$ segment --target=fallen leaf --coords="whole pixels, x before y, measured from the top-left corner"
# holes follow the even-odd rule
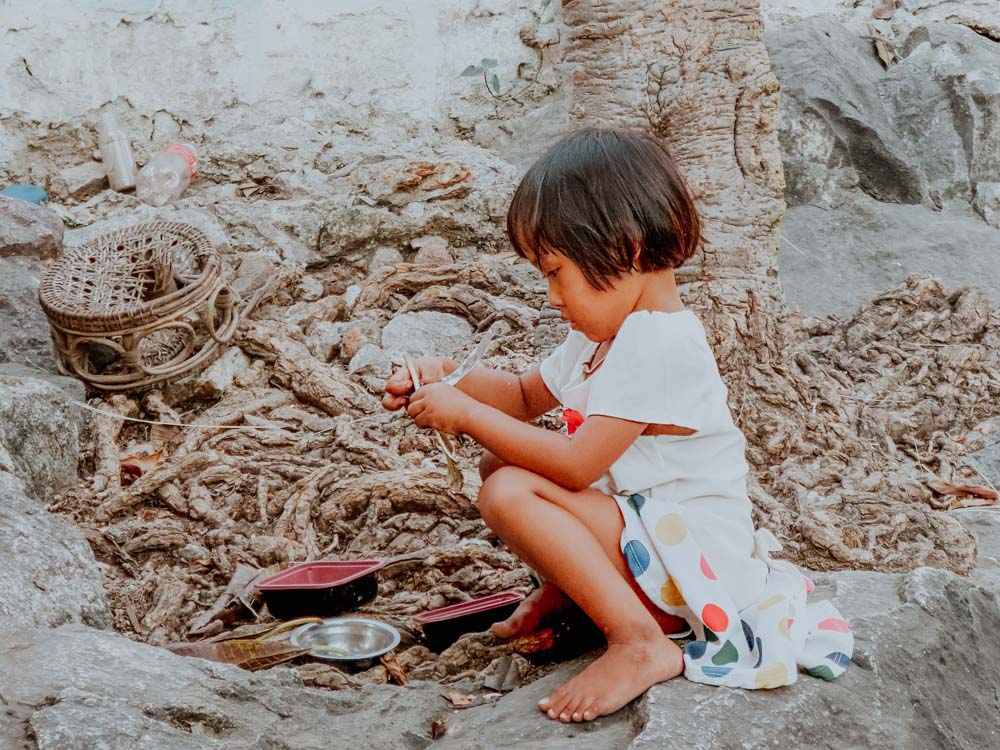
[[[310,650],[293,647],[286,641],[270,641],[266,642],[254,639],[241,639],[218,642],[204,642],[173,644],[167,647],[175,654],[200,658],[231,664],[250,671],[268,668],[307,654]]]
[[[995,499],[989,499],[977,497],[966,497],[956,499],[949,508],[950,509],[982,507],[996,506],[997,502]]]
[[[891,42],[882,36],[879,31],[874,25],[869,23],[867,26],[870,36],[874,43],[877,53],[885,68],[889,69],[895,60],[895,53],[891,46]]]
[[[942,480],[933,479],[927,481],[927,485],[933,490],[939,494],[953,496],[960,498],[972,497],[992,501],[989,505],[995,503],[1000,496],[995,489],[978,485],[958,485],[942,481]]]
[[[455,708],[466,708],[475,706],[484,702],[474,694],[454,691],[443,694],[444,696]]]
[[[514,658],[513,654],[505,654],[497,659],[492,666],[493,670],[486,677],[484,681],[484,687],[502,693],[508,692],[521,685],[521,675],[518,663]]]
[[[380,657],[380,662],[386,669],[389,675],[394,682],[400,686],[404,686],[408,685],[408,679],[405,672],[394,654],[385,654]]]
[[[447,729],[446,722],[438,721],[432,721],[430,728],[430,736],[432,740],[437,740],[446,735]]]
[[[197,635],[202,634],[204,629],[215,619],[223,619],[223,613],[227,615],[234,620],[240,605],[245,606],[252,611],[252,604],[257,594],[254,584],[258,581],[278,571],[278,566],[274,566],[264,569],[257,569],[247,565],[239,563],[223,594],[215,601],[210,609],[198,615],[190,621],[188,633]]]
[[[151,427],[149,435],[149,441],[153,447],[160,448],[170,442],[177,434],[181,430],[177,425],[157,424]]]
[[[885,0],[874,8],[871,17],[877,19],[884,20],[888,20],[892,18],[896,9],[894,0]]]
[[[120,465],[121,471],[136,477],[141,476],[155,468],[164,461],[164,454],[161,449],[151,454],[145,455],[132,455],[120,458]]]

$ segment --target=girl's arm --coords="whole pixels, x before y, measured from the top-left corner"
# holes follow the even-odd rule
[[[458,390],[518,420],[529,421],[555,408],[559,404],[543,383],[538,366],[519,375],[495,369],[478,367],[467,373],[458,384]],[[413,384],[406,368],[400,368],[387,383],[383,405],[390,410],[397,410],[408,403]],[[430,384],[439,381],[459,367],[456,362],[441,358],[422,358],[414,362],[423,384]]]
[[[432,427],[453,433],[462,432],[469,435],[505,463],[523,468],[543,476],[572,491],[585,489],[600,478],[646,428],[647,424],[603,416],[592,416],[570,437],[524,423],[496,408],[457,393],[448,385],[434,384],[418,391],[411,399],[409,412],[419,427]]]

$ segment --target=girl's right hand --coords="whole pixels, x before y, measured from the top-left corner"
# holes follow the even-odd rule
[[[396,370],[387,382],[382,402],[383,407],[390,411],[395,411],[408,405],[410,396],[413,391],[413,383],[406,366]],[[443,357],[422,357],[411,362],[417,372],[422,385],[438,382],[456,368],[456,364]]]

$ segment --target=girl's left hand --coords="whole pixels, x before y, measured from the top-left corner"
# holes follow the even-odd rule
[[[472,408],[476,401],[471,397],[454,387],[443,383],[432,383],[418,389],[410,398],[407,410],[418,426],[424,428],[433,428],[451,434],[458,434],[464,432],[469,420]]]

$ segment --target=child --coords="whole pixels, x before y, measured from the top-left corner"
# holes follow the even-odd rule
[[[673,271],[694,253],[700,239],[699,219],[680,172],[663,146],[647,134],[587,128],[562,139],[528,171],[514,195],[507,220],[512,247],[541,271],[548,283],[549,302],[571,326],[569,337],[539,366],[519,376],[485,368],[473,369],[456,388],[437,382],[457,365],[436,357],[416,362],[424,386],[414,393],[406,370],[396,372],[387,384],[383,404],[392,411],[405,405],[418,426],[469,435],[484,447],[479,508],[486,523],[525,562],[543,575],[546,583],[492,631],[505,637],[528,631],[570,599],[582,608],[607,636],[607,652],[538,705],[552,719],[583,722],[616,711],[652,685],[682,673],[698,682],[749,688],[770,688],[793,683],[797,664],[828,680],[844,672],[854,645],[850,630],[831,604],[805,605],[810,583],[791,564],[769,558],[780,547],[767,531],[754,532],[746,486],[745,442],[728,409],[726,391],[698,318],[681,304]],[[557,434],[526,423],[562,404],[569,435]],[[665,634],[685,625],[695,633],[683,651]]]

